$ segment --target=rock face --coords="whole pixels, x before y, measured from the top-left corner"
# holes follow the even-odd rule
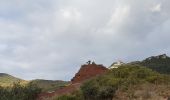
[[[118,62],[114,62],[109,68],[110,69],[117,68],[122,65],[124,64],[126,64],[121,61],[116,61]]]
[[[98,65],[94,63],[90,64],[89,62],[87,65],[82,65],[79,71],[77,72],[79,73],[76,73],[75,77],[73,77],[71,81],[73,84],[76,83],[80,83],[95,76],[100,75],[106,72],[108,69],[102,65]]]

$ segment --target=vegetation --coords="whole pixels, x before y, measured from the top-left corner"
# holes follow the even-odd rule
[[[129,87],[130,86],[137,84],[143,83],[146,82],[154,83],[154,84],[166,81],[165,78],[168,79],[168,77],[166,77],[155,72],[149,69],[139,66],[129,66],[125,65],[127,66],[121,66],[120,68],[116,69],[114,69],[108,73],[106,75],[95,78],[83,84],[83,85],[81,88],[82,91],[84,96],[85,100],[112,100],[112,99],[114,95],[118,89],[122,89],[127,90]]]
[[[12,76],[4,73],[0,73],[0,86],[10,86],[14,83],[15,83],[19,82],[24,84],[25,83],[27,82],[25,81],[20,79]]]
[[[153,99],[151,100],[166,98],[164,97],[170,98],[170,74],[170,65],[170,57],[164,56],[166,55],[162,55],[160,56],[152,57],[148,58],[143,61],[139,62],[134,62],[129,64],[125,64],[117,68],[110,70],[106,73],[99,76],[97,76],[88,80],[82,84],[79,90],[72,93],[53,98],[53,100],[133,100],[133,99],[137,100],[142,98],[144,100]],[[25,81],[7,74],[0,73],[0,87],[0,100],[36,100],[38,94],[42,91],[52,91],[61,87],[65,87],[70,83],[62,81],[39,80],[35,80],[28,82],[26,82]],[[11,86],[12,83],[16,83],[12,85]],[[26,84],[22,84],[25,82]]]
[[[41,80],[39,79],[30,81],[26,81],[15,77],[4,73],[0,73],[0,86],[3,87],[9,87],[13,85],[13,83],[18,83],[18,82],[22,85],[31,84],[38,85],[36,86],[42,89],[42,92],[51,91],[55,90],[61,87],[63,87],[69,84],[69,82],[64,81],[60,81],[46,80]]]
[[[136,85],[145,84],[149,83],[150,84],[156,85],[163,84],[167,85],[170,84],[170,77],[167,75],[163,75],[149,69],[145,67],[134,65],[125,65],[115,69],[114,69],[105,74],[106,75],[99,76],[89,80],[82,85],[80,89],[81,93],[81,100],[112,100],[115,96],[117,91],[120,90],[124,91],[128,91],[129,88],[134,86]],[[80,100],[74,95],[71,94],[69,95],[62,96],[55,100],[72,100],[74,97],[74,100]]]
[[[114,95],[113,100],[168,100],[169,97],[170,99],[170,85],[166,84],[158,84],[146,83],[142,83],[144,84],[139,84],[133,85],[129,87],[128,88],[126,91],[120,90],[122,89],[118,90],[117,91],[117,92],[115,96]]]
[[[64,87],[69,84],[69,82],[63,81],[58,81],[46,80],[42,80],[39,79],[31,81],[31,83],[36,85],[43,90],[42,91],[42,92],[49,91],[53,91],[59,88]]]
[[[145,66],[158,72],[162,74],[170,74],[170,57],[169,57],[164,54],[165,55],[162,55],[150,57],[140,62],[133,63],[135,64],[143,66]]]
[[[47,92],[53,91],[59,88],[64,87],[69,84],[69,82],[61,81],[44,80],[36,79],[38,80],[27,81],[20,79],[10,75],[4,73],[0,73],[0,100],[35,100],[35,99],[40,92],[45,92],[49,91]]]
[[[0,87],[0,100],[36,100],[37,96],[41,91],[42,90],[35,85],[33,84],[28,84],[24,86],[19,83],[14,83],[12,87]]]
[[[76,91],[68,95],[63,95],[59,97],[56,97],[52,100],[84,100],[84,98],[82,92],[83,91],[78,90],[80,91]]]

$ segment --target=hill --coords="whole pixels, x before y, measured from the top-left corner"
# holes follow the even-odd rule
[[[41,98],[50,98],[56,96],[60,96],[62,95],[71,93],[79,89],[82,84],[86,81],[98,76],[102,75],[108,72],[109,70],[107,68],[100,64],[95,64],[94,62],[92,63],[89,62],[88,64],[85,64],[81,66],[79,70],[71,80],[71,84],[68,85],[68,86],[58,89],[57,90],[50,93],[48,92],[42,93],[39,95],[39,99],[37,100],[44,100]]]
[[[60,81],[44,80],[40,79],[29,81],[28,84],[31,83],[35,84],[37,86],[43,90],[42,93],[38,92],[38,96],[37,100],[169,100],[170,98],[170,74],[170,63],[170,59],[167,55],[163,54],[163,55],[154,56],[144,59],[146,60],[141,61],[137,61],[126,64],[122,64],[115,68],[115,67],[109,70],[105,67],[102,65],[95,64],[90,62],[81,66],[80,69],[71,80],[71,82]],[[7,84],[8,83],[16,82],[22,80],[20,79],[4,73],[0,73],[0,78],[2,78],[1,83]],[[29,92],[29,87],[27,89]],[[33,91],[34,89],[36,87],[33,87]]]
[[[170,76],[166,75],[160,74],[157,72],[145,67],[136,65],[123,65],[119,67],[111,70],[104,74],[93,78],[89,80],[88,80],[80,86],[79,90],[75,92],[61,96],[54,99],[52,100],[169,100],[170,96]]]
[[[145,66],[160,73],[165,74],[170,74],[170,57],[169,57],[165,54],[161,54],[163,55],[153,56],[149,57],[142,61],[138,61],[130,63],[131,64],[135,64]]]
[[[20,79],[8,74],[4,73],[0,73],[0,86],[9,86],[13,84],[13,83],[20,82],[26,82],[24,80]]]
[[[50,92],[48,91],[53,91],[59,88],[66,86],[68,83],[69,85],[69,82],[56,80],[47,80],[39,79],[28,81],[21,79],[5,73],[0,73],[0,86],[4,87],[11,86],[15,83],[19,83],[18,82],[23,85],[30,84],[30,83],[35,85],[39,88],[42,89],[42,92],[46,91]]]

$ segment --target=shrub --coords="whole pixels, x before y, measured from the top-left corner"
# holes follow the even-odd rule
[[[117,90],[123,90],[127,91],[129,87],[131,87],[137,84],[151,83],[151,84],[155,83],[160,84],[164,83],[169,84],[170,80],[169,76],[162,75],[145,67],[134,65],[123,65],[116,69],[114,69],[110,71],[103,75],[99,76],[96,77],[89,80],[84,83],[83,84],[80,89],[81,91],[81,96],[80,93],[77,97],[75,94],[68,95],[66,96],[62,96],[58,99],[57,100],[95,100],[112,100]],[[78,99],[79,95],[81,98]],[[133,95],[129,96],[132,97],[133,97]],[[146,97],[148,96],[147,94]]]
[[[39,89],[36,85],[32,84],[28,84],[25,86],[24,86],[19,83],[14,83],[12,87],[0,87],[0,100],[36,100],[37,96],[41,91],[41,89]]]
[[[81,87],[82,92],[85,99],[86,100],[112,100],[112,99],[118,88],[125,90],[127,90],[129,87],[130,86],[137,84],[141,84],[146,82],[153,83],[157,82],[160,83],[166,81],[164,77],[160,74],[147,68],[139,66],[133,65],[125,65],[115,69],[114,69],[105,74],[106,75],[99,76],[88,81],[84,83]]]
[[[84,96],[85,100],[93,100],[91,99],[96,100],[97,98],[97,97],[99,90],[99,85],[95,82],[97,81],[90,80],[92,81],[89,81],[85,83],[84,84],[81,88],[82,91]]]
[[[91,80],[84,83],[81,87],[82,92],[85,100],[111,100],[117,89],[119,81],[117,80],[112,80],[105,76],[103,77],[99,77],[96,79]],[[103,81],[104,79],[105,81],[105,82]]]
[[[83,92],[76,90],[78,91],[75,91],[72,93],[68,95],[63,95],[55,98],[52,100],[84,100],[82,93]]]
[[[64,95],[59,97],[55,100],[76,100],[74,96],[68,95]]]

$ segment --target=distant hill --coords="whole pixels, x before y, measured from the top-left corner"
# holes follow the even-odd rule
[[[165,54],[161,54],[163,55],[153,56],[149,57],[142,61],[138,61],[130,63],[131,64],[135,64],[145,66],[160,73],[165,74],[170,74],[170,57],[169,57]]]
[[[31,83],[36,84],[40,89],[41,87],[42,91],[53,91],[62,87],[64,87],[70,83],[66,81],[54,80],[50,80],[36,79],[37,80],[32,80]]]
[[[0,73],[0,86],[9,86],[13,84],[13,83],[20,82],[24,82],[24,80],[20,79],[5,73]]]
[[[13,76],[5,73],[0,73],[0,86],[4,87],[9,86],[11,86],[15,83],[20,82],[21,84],[25,84],[32,83],[36,85],[40,88],[43,90],[41,91],[52,91],[57,89],[61,87],[63,87],[68,84],[70,83],[65,81],[61,81],[55,80],[57,81],[50,80],[46,80],[38,79],[30,81],[27,81]]]

